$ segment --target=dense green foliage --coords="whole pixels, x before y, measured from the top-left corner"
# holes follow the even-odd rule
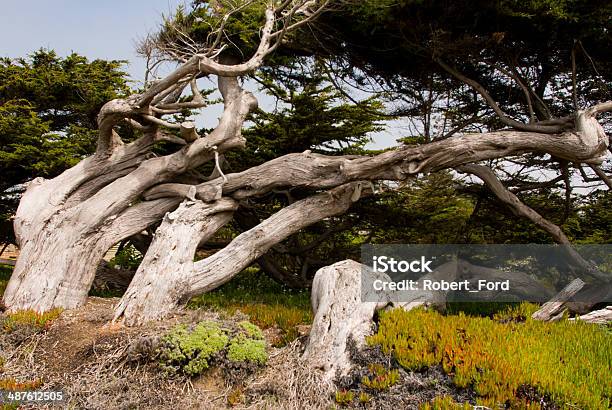
[[[12,59],[0,58],[0,172],[2,176],[0,183],[0,224],[5,223],[14,212],[24,183],[36,177],[50,178],[59,174],[93,152],[96,140],[96,117],[101,106],[106,102],[128,92],[126,74],[120,70],[123,61],[89,60],[75,53],[62,59],[52,51],[40,50],[25,58]],[[10,228],[0,228],[0,243],[10,239],[12,232]]]
[[[572,111],[571,93],[567,93],[572,51],[576,52],[578,97],[582,106],[606,99],[609,92],[611,65],[609,54],[609,22],[612,11],[609,1],[596,0],[470,1],[371,0],[365,1],[341,0],[339,10],[325,14],[314,24],[315,30],[303,30],[292,37],[295,48],[301,44],[333,61],[343,76],[351,76],[364,86],[370,76],[386,82],[391,90],[407,96],[411,101],[402,109],[407,115],[415,116],[417,112],[430,109],[431,101],[419,95],[424,90],[440,96],[452,98],[452,108],[448,113],[449,119],[459,122],[474,115],[477,110],[483,110],[489,127],[499,127],[500,123],[490,115],[490,109],[466,90],[437,64],[436,59],[442,59],[453,64],[465,73],[481,82],[506,111],[524,118],[521,88],[496,70],[496,66],[516,69],[523,79],[546,104],[553,115],[565,115]],[[536,101],[534,108],[539,118],[547,118],[547,110]],[[362,74],[355,72],[355,68],[362,69]]]
[[[526,404],[517,397],[517,389],[526,386],[534,386],[542,397],[548,397],[560,406],[570,403],[581,408],[606,408],[611,404],[612,386],[609,379],[612,347],[612,340],[600,326],[564,320],[554,323],[548,323],[531,320],[529,313],[534,311],[535,306],[521,305],[514,308],[519,310],[497,315],[494,319],[469,317],[462,314],[444,316],[436,312],[419,309],[407,312],[399,308],[382,314],[377,333],[368,338],[368,343],[381,346],[384,352],[391,353],[400,365],[408,369],[421,369],[439,364],[452,377],[455,384],[461,387],[473,387],[484,405],[494,407],[499,403],[509,403],[512,408]],[[525,316],[527,320],[522,323],[511,320]]]

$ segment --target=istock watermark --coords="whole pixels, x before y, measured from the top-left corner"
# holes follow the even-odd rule
[[[432,272],[430,266],[433,260],[428,260],[423,256],[418,260],[409,261],[403,260],[396,261],[393,257],[389,257],[382,255],[384,256],[373,256],[372,263],[374,271],[383,273],[390,272],[396,272],[407,273],[405,272],[421,273]]]
[[[575,302],[600,302],[612,302],[612,245],[578,245],[571,248],[561,245],[427,245],[394,244],[390,245],[363,245],[362,250],[362,300],[367,301],[409,302],[421,299],[431,299],[434,293],[442,296],[444,301],[473,302],[518,302],[522,301],[541,302],[547,301],[576,278],[580,278],[587,285],[573,297]]]

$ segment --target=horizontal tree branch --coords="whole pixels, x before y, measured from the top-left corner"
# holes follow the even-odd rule
[[[584,135],[577,133],[565,133],[560,135],[513,131],[501,131],[483,134],[470,134],[438,141],[418,146],[404,146],[373,156],[327,156],[308,152],[288,154],[242,172],[226,175],[227,181],[223,186],[223,195],[230,195],[236,199],[263,195],[274,189],[289,187],[302,187],[316,189],[328,189],[351,181],[362,180],[403,180],[412,175],[422,172],[452,168],[465,164],[530,152],[546,153],[571,161],[597,163],[605,153],[605,145],[590,146],[584,143]],[[173,184],[170,188],[162,184],[147,190],[144,194],[144,198],[156,198],[174,192],[183,197],[190,187]],[[196,186],[197,197],[203,200],[211,200],[210,193],[216,191],[212,188],[220,185],[220,180],[212,180]]]
[[[215,288],[228,281],[236,274],[260,257],[273,246],[299,230],[328,217],[344,213],[356,199],[354,194],[358,189],[361,195],[368,194],[359,188],[359,181],[340,186],[329,191],[318,194],[296,202],[282,209],[251,229],[239,235],[227,246],[213,255],[194,264],[194,275],[190,280],[189,295],[196,295]]]

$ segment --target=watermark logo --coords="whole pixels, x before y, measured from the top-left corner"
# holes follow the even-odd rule
[[[362,300],[370,302],[411,302],[420,298],[425,300],[434,296],[440,300],[460,302],[545,302],[549,300],[577,277],[585,283],[583,290],[572,297],[574,302],[589,302],[596,294],[612,299],[612,245],[575,245],[569,252],[567,246],[530,244],[522,245],[431,245],[390,244],[386,245],[363,245],[362,250]]]
[[[388,257],[383,255],[384,256],[373,256],[372,261],[373,271],[381,273],[405,273],[409,272],[414,273],[429,273],[433,272],[430,266],[433,262],[433,260],[428,260],[424,255],[419,259],[410,261],[404,260],[399,260],[399,261],[392,257]]]

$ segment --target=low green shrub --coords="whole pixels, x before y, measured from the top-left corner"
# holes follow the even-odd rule
[[[191,329],[184,325],[178,325],[163,336],[157,351],[160,367],[169,374],[183,374],[193,377],[202,373],[214,364],[221,364],[229,362],[231,364],[242,364],[258,366],[265,364],[267,360],[266,344],[263,333],[259,327],[246,321],[223,328],[218,323],[210,321],[204,321],[197,324]]]
[[[201,373],[209,367],[209,363],[215,355],[222,351],[228,344],[229,338],[224,330],[220,328],[218,324],[208,321],[204,321],[197,324],[191,332],[185,325],[177,325],[172,331],[162,338],[162,342],[159,349],[160,367],[169,373],[184,373],[190,376],[194,376]]]
[[[250,322],[246,321],[242,321],[238,323],[238,327],[245,332],[247,337],[255,339],[262,340],[264,339],[264,335],[261,329],[256,325]]]
[[[266,351],[265,341],[251,338],[241,334],[233,338],[229,345],[227,355],[227,359],[233,362],[246,362],[261,365],[265,364],[268,358]]]
[[[489,318],[469,317],[462,314],[444,316],[437,312],[418,309],[407,312],[401,309],[395,309],[381,314],[377,333],[367,338],[369,345],[379,345],[385,353],[392,353],[400,365],[408,369],[416,370],[439,364],[458,387],[472,387],[479,397],[479,403],[492,407],[508,402],[510,406],[523,406],[525,399],[518,397],[517,391],[531,385],[540,396],[549,398],[560,406],[577,406],[581,408],[609,408],[611,404],[612,388],[610,381],[610,365],[612,361],[612,338],[599,326],[565,320],[554,323],[534,321],[529,317],[533,307],[523,305],[496,316],[497,321]],[[516,318],[525,318],[524,323],[517,323]]]
[[[507,311],[510,307],[518,305],[520,304],[517,302],[495,302],[473,301],[451,301],[446,303],[446,314],[457,314],[462,313],[469,316],[488,317],[492,318],[495,314]]]

